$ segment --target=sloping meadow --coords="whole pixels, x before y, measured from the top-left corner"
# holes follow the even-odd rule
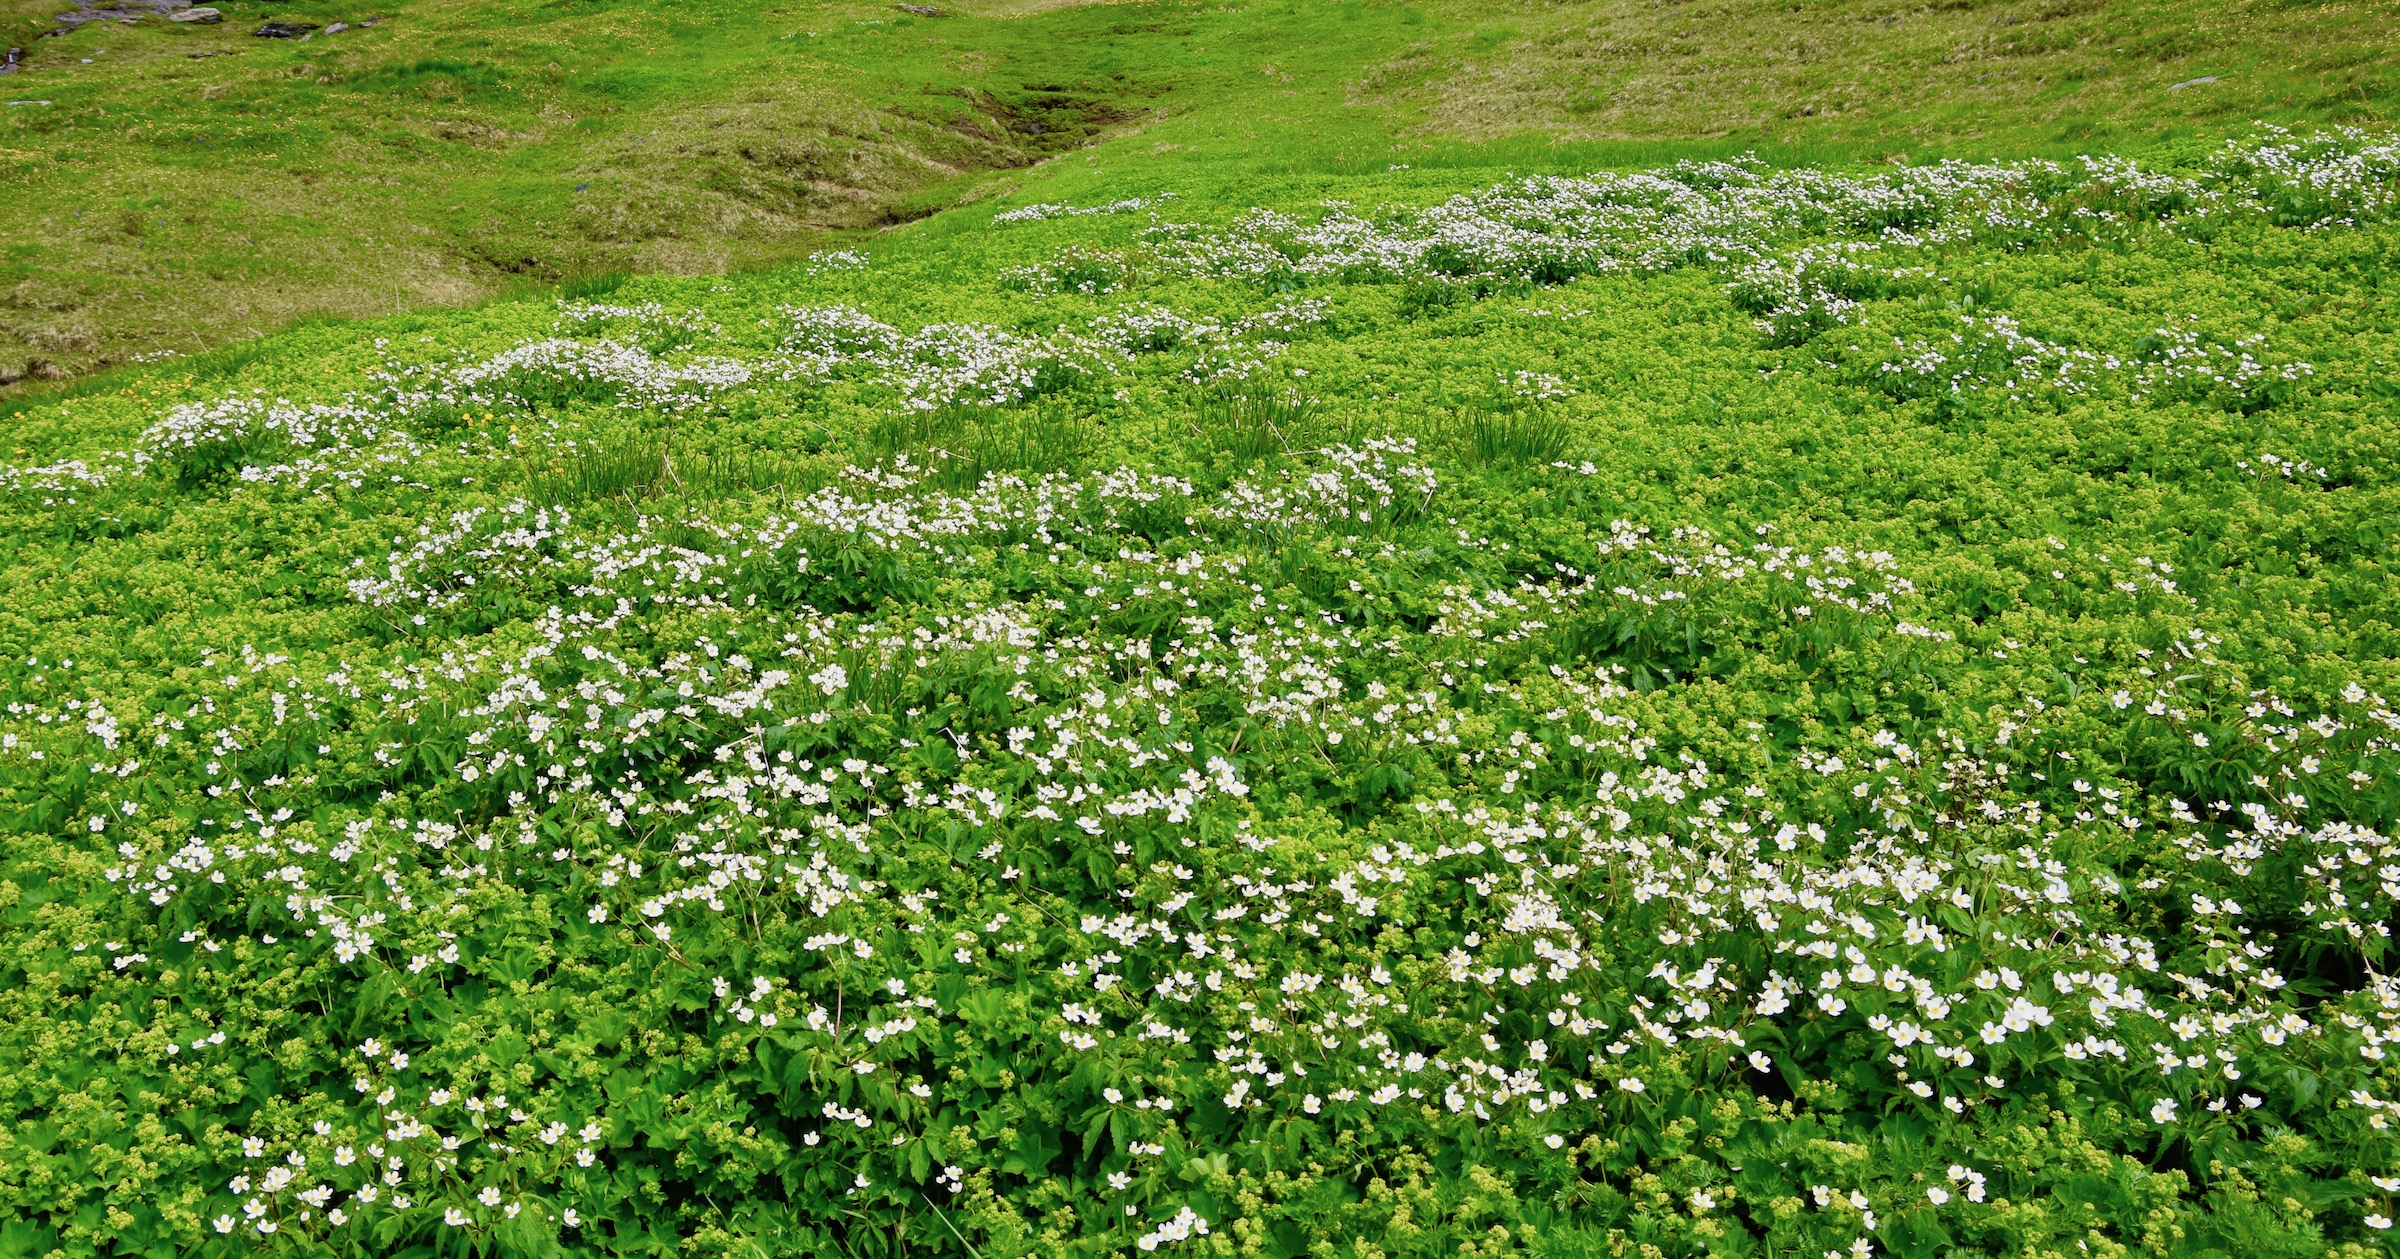
[[[1177,188],[1012,209],[783,272],[293,335],[229,382],[196,371],[17,418],[0,484],[0,688],[2,1247],[9,1253],[1319,1254],[2383,1254],[2393,1214],[2400,990],[2383,972],[2399,879],[2393,678],[2395,148],[2389,136],[2263,132],[2159,162],[1948,164],[1850,175],[1731,161],[1581,178],[1441,175]]]

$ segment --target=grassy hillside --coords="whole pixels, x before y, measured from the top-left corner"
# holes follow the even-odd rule
[[[2248,123],[2388,119],[2400,90],[2400,6],[2376,2],[2297,3],[2255,0],[2198,5],[2142,0],[1952,0],[1931,5],[1884,0],[1605,0],[1587,5],[1451,7],[1447,30],[1414,41],[1362,85],[1370,96],[1420,107],[1427,131],[1487,139],[1529,132],[1569,139],[1724,136],[1757,142],[1851,147],[1864,153],[2018,153],[2136,147],[2177,135],[2205,134]]]
[[[1085,23],[1083,83],[1164,84],[1144,117],[1034,166],[944,176],[911,196],[983,198],[766,269],[699,276],[582,274],[571,290],[340,322],[101,376],[0,415],[0,1255],[1910,1256],[2388,1255],[2400,1185],[2400,999],[2386,974],[2400,897],[2400,535],[2400,136],[2318,127],[2375,107],[2285,101],[2280,131],[2120,84],[2136,154],[2049,158],[2051,120],[1996,112],[1942,142],[1977,160],[1888,160],[1921,94],[1856,130],[1464,140],[1379,68],[1466,18],[1345,4],[1242,11],[1163,5],[924,20],[1008,33],[1034,86],[1040,23]]]
[[[0,117],[10,195],[0,367],[36,378],[164,351],[191,352],[274,329],[302,315],[358,315],[457,303],[570,278],[623,271],[715,272],[793,258],[835,235],[905,220],[972,193],[985,173],[1015,170],[1143,123],[1196,89],[1222,83],[1225,65],[1188,47],[1227,23],[1195,11],[1162,23],[1103,8],[966,6],[929,19],[876,4],[546,6],[433,0],[383,8],[235,0],[218,26],[96,23],[31,44],[24,71],[0,81],[21,104]],[[351,28],[304,42],[253,37],[266,19]]]
[[[881,4],[544,4],[419,0],[382,8],[312,0],[231,0],[219,25],[96,22],[54,39],[56,0],[9,0],[6,41],[26,50],[21,72],[0,78],[0,118],[0,177],[13,209],[0,231],[0,383],[15,391],[143,356],[214,348],[309,316],[373,314],[464,302],[614,271],[708,273],[788,261],[828,242],[1012,185],[1007,173],[1117,134],[1128,160],[1165,144],[1235,162],[1370,161],[1392,145],[1525,136],[1524,161],[1572,164],[1593,155],[1542,152],[1542,141],[1714,142],[1722,153],[1761,143],[1837,156],[2021,153],[2136,144],[2263,121],[2374,121],[2392,113],[2393,5],[2124,0],[2108,5],[1733,4],[1164,6],[943,5],[931,19]],[[265,20],[350,29],[297,42],[253,37]]]

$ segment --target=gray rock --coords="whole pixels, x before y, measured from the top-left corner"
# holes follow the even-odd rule
[[[2208,75],[2186,80],[2173,85],[2167,89],[2171,92],[2180,91],[2188,88],[2216,83],[2220,81],[2218,76]]]
[[[62,28],[73,29],[89,23],[108,21],[131,22],[152,14],[174,17],[178,12],[192,8],[192,0],[110,0],[106,3],[97,3],[93,0],[77,0],[75,12],[56,14],[56,20]]]
[[[168,13],[168,17],[171,22],[197,24],[215,24],[223,21],[223,13],[212,7],[200,6]]]
[[[267,21],[254,31],[254,37],[278,39],[296,39],[306,37],[318,29],[315,24],[296,22],[279,21]]]
[[[941,15],[941,11],[937,8],[932,6],[906,3],[901,3],[894,6],[897,10],[924,17],[937,17]]]
[[[348,23],[337,21],[326,26],[321,33],[330,36],[349,29]]]

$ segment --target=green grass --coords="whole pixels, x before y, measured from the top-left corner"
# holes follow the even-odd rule
[[[1530,134],[1582,143],[1705,139],[1847,152],[1867,159],[1890,154],[2054,154],[2139,147],[2180,136],[2206,136],[2246,123],[2388,118],[2400,81],[2394,50],[2400,9],[2388,3],[2158,3],[2154,0],[1963,0],[1923,5],[1881,0],[1721,0],[1668,4],[1606,0],[1502,15],[1474,3],[1430,8],[1444,18],[1379,67],[1362,90],[1423,110],[1425,134],[1500,141]]]
[[[2400,913],[2400,300],[2400,154],[2383,131],[2289,141],[2247,123],[2384,125],[2376,9],[2327,6],[1876,9],[1845,4],[1423,9],[1341,4],[959,12],[426,7],[306,46],[250,42],[240,110],[160,142],[182,45],[246,35],[133,27],[41,42],[68,161],[14,189],[59,227],[77,197],[151,180],[257,206],[185,227],[282,241],[426,229],[398,260],[365,250],[196,283],[145,276],[95,236],[22,264],[16,300],[76,282],[94,303],[253,301],[272,333],[0,400],[0,1255],[1678,1256],[2389,1255],[2400,1167],[2389,932]],[[766,175],[828,145],[915,172],[816,203]],[[269,305],[272,285],[354,312],[371,275],[476,277],[360,321]],[[961,114],[1058,120],[1057,139],[968,137]],[[2166,94],[2201,61],[2282,71]],[[2046,166],[2092,134],[2139,160]],[[1609,110],[1574,110],[1577,75],[1618,84]],[[1782,121],[1783,98],[1845,103]]]
[[[38,41],[56,4],[21,0],[6,25],[27,49],[26,70],[5,80],[7,98],[42,101],[0,113],[0,178],[13,207],[0,236],[0,371],[19,391],[163,350],[189,353],[268,332],[310,313],[356,316],[464,303],[612,272],[710,273],[756,267],[1014,186],[1026,166],[1102,141],[1088,165],[1228,160],[1265,173],[1369,173],[1401,161],[1421,169],[1626,167],[1757,149],[1778,161],[1877,159],[1890,154],[2049,154],[2215,134],[2247,120],[2372,121],[2392,114],[2395,11],[2389,4],[2190,3],[2132,0],[2103,5],[1752,3],[1576,6],[1502,17],[1475,5],[953,6],[930,20],[866,2],[772,7],[416,0],[378,11],[319,0],[233,0],[220,26],[99,23]],[[304,43],[251,37],[266,18],[354,27]],[[2170,93],[2171,84],[2211,74],[2219,82]]]
[[[15,208],[7,234],[0,360],[11,378],[91,367],[162,349],[188,352],[271,330],[311,312],[358,315],[466,302],[584,276],[631,270],[701,273],[761,265],[974,195],[984,173],[1018,168],[1139,121],[1176,85],[1131,75],[1113,17],[1077,9],[1017,14],[1000,5],[925,20],[869,4],[801,4],[782,8],[414,3],[386,10],[383,24],[359,29],[365,9],[235,2],[220,26],[102,25],[34,43],[9,92],[50,102],[10,109],[0,123]],[[304,43],[255,39],[249,31],[265,18],[354,26]]]

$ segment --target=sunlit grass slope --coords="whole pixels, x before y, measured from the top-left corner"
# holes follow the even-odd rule
[[[0,376],[37,384],[148,354],[204,350],[312,315],[354,315],[459,303],[590,273],[732,270],[791,258],[835,235],[909,219],[992,187],[987,178],[1113,135],[1143,134],[1118,152],[1168,166],[1194,157],[1379,170],[1395,141],[1428,158],[1455,140],[1515,142],[1469,161],[1621,162],[1758,145],[1835,157],[2055,151],[2209,133],[2246,121],[2376,121],[2391,112],[2392,6],[2124,0],[2106,5],[1685,4],[1509,7],[1480,4],[944,5],[930,18],[878,3],[547,3],[422,0],[382,7],[311,0],[232,0],[219,26],[97,22],[55,39],[50,0],[12,0],[24,70],[1,79],[0,126],[0,178],[11,207],[0,229]],[[298,43],[253,37],[266,20],[351,28]],[[1556,140],[1616,140],[1615,149],[1560,153]]]
[[[1387,11],[1332,22],[1172,8],[949,6],[932,19],[872,3],[538,5],[426,0],[383,9],[234,0],[219,26],[100,23],[29,44],[25,71],[0,80],[7,96],[33,101],[0,114],[0,176],[11,196],[0,274],[0,371],[33,379],[163,351],[190,352],[275,329],[301,315],[381,313],[464,301],[586,274],[633,271],[715,272],[790,258],[833,234],[903,221],[970,194],[983,173],[1015,170],[1195,104],[1229,114],[1228,86],[1249,87],[1263,42],[1321,28],[1331,37],[1302,86],[1335,93],[1399,17]],[[352,28],[301,42],[252,37],[268,19]]]
[[[2183,2],[2179,0],[1805,0],[1606,0],[1584,5],[1431,6],[1441,19],[1377,69],[1361,89],[1370,98],[1423,107],[1427,133],[1491,138],[1529,132],[1571,139],[1701,137],[1850,147],[1863,153],[1992,153],[2138,145],[2248,123],[2388,119],[2400,90],[2400,8],[2384,0]]]

